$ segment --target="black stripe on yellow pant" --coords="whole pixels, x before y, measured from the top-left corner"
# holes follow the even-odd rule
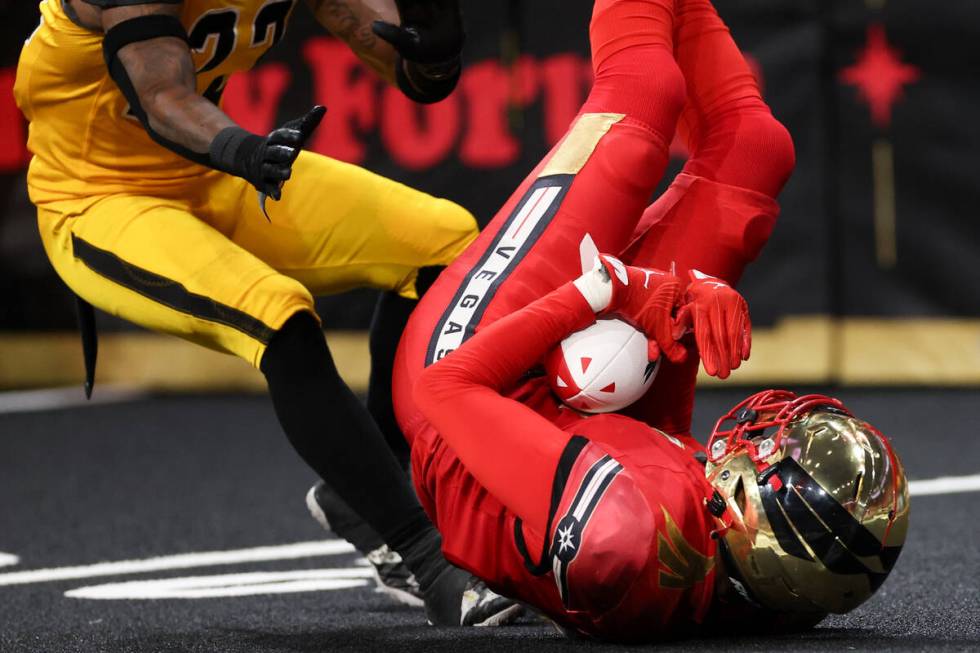
[[[181,284],[127,262],[114,253],[96,247],[73,234],[72,241],[74,255],[90,269],[112,281],[174,310],[236,329],[266,345],[274,334],[274,330],[259,320],[237,309],[220,303],[206,296],[192,293]]]

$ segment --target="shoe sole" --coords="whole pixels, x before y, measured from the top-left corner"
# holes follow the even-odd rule
[[[514,604],[481,622],[473,624],[474,627],[491,627],[507,625],[514,622],[523,614],[524,610],[523,606],[519,604]]]
[[[390,586],[384,583],[374,565],[370,565],[374,573],[374,578],[376,583],[376,587],[375,591],[386,595],[393,600],[401,604],[415,608],[424,608],[424,601],[418,597],[405,590]]]
[[[308,492],[306,496],[306,505],[311,515],[321,526],[325,530],[332,533],[332,531],[328,519],[316,500],[315,494],[317,487],[315,484]]]
[[[416,608],[424,607],[423,600],[407,591],[392,587],[383,582],[376,567],[372,564],[368,563],[372,569],[376,586],[376,591],[385,595],[398,603]],[[316,499],[315,495],[317,487],[315,484],[308,492],[306,496],[306,504],[309,512],[314,519],[325,530],[332,533],[328,519]]]

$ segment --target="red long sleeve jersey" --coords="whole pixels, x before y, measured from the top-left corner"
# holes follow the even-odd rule
[[[451,561],[484,579],[498,592],[533,605],[568,630],[617,641],[648,641],[666,633],[674,634],[704,620],[714,587],[715,544],[709,535],[713,525],[704,500],[712,494],[701,465],[693,456],[698,446],[692,441],[682,442],[633,419],[614,414],[583,416],[559,405],[542,378],[521,378],[562,337],[590,323],[595,315],[570,283],[527,307],[484,328],[451,355],[424,371],[405,362],[417,357],[403,356],[395,377],[396,409],[412,445],[413,476],[422,502],[444,537],[444,552]],[[413,405],[407,405],[404,387],[417,377]],[[410,324],[402,347],[422,336]]]

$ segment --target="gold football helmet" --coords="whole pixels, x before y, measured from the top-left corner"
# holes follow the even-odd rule
[[[768,390],[746,399],[718,421],[708,443],[707,478],[717,491],[708,506],[723,525],[716,533],[725,570],[738,593],[751,603],[771,611],[813,617],[812,624],[828,613],[846,613],[861,604],[878,589],[893,567],[905,541],[909,517],[909,498],[904,470],[886,438],[871,425],[853,416],[839,400],[820,395],[797,396],[788,391]]]

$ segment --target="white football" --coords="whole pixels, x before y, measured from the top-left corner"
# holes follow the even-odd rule
[[[564,403],[579,411],[591,413],[603,413],[617,411],[631,404],[643,396],[655,379],[659,366],[659,359],[650,362],[648,355],[648,339],[643,333],[620,319],[598,319],[596,323],[567,337],[549,353],[545,360],[545,368],[551,388]]]

